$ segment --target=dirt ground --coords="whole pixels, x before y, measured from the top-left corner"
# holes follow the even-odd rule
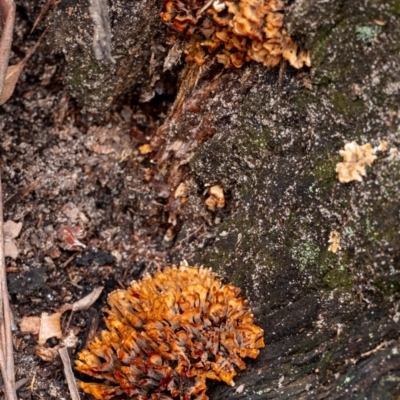
[[[132,280],[169,264],[191,259],[195,249],[211,245],[214,237],[214,215],[205,207],[203,191],[187,173],[184,180],[190,195],[171,238],[170,222],[164,208],[169,192],[145,180],[151,165],[149,156],[140,152],[138,147],[147,142],[165,118],[174,98],[174,94],[159,96],[152,102],[144,104],[131,100],[110,109],[101,126],[93,125],[91,114],[84,114],[65,90],[62,79],[65,63],[62,56],[52,54],[52,50],[43,43],[29,62],[10,101],[0,109],[0,129],[1,163],[5,208],[4,221],[22,222],[21,234],[13,240],[19,253],[15,259],[7,258],[8,281],[15,324],[14,338],[17,379],[30,378],[29,382],[17,392],[20,399],[70,399],[59,356],[46,362],[36,356],[37,336],[20,333],[18,326],[23,317],[40,316],[42,312],[52,313],[65,303],[71,303],[82,298],[98,286],[104,286],[103,294],[90,310],[72,314],[64,313],[62,320],[63,334],[72,330],[79,340],[75,349],[71,351],[72,358],[85,344],[89,327],[93,329],[100,320],[107,293],[117,288],[126,287]],[[41,30],[30,33],[34,19],[43,1],[34,10],[25,7],[20,3],[17,8],[16,30],[12,51],[11,65],[18,62],[40,37]],[[50,339],[44,347],[56,347],[58,339]],[[76,235],[79,243],[74,246],[70,235]]]

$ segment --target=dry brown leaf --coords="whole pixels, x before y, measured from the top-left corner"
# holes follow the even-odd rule
[[[3,90],[1,94],[0,101],[0,106],[7,102],[13,93],[18,80],[26,64],[29,59],[39,46],[42,39],[47,30],[41,35],[41,36],[34,46],[29,50],[23,60],[21,60],[18,64],[10,66],[7,69]]]
[[[366,176],[366,166],[370,166],[377,157],[377,156],[373,154],[373,149],[370,143],[360,146],[354,141],[345,145],[344,149],[339,152],[343,158],[343,162],[336,164],[336,171],[338,174],[338,178],[340,182],[345,183],[355,180],[362,181],[362,176]]]
[[[44,361],[48,362],[52,362],[57,357],[59,348],[60,348],[60,345],[57,345],[56,347],[50,348],[42,346],[36,346],[35,349],[35,354]]]
[[[17,238],[22,228],[22,222],[20,222],[16,223],[10,220],[8,220],[4,225],[4,235],[11,238]]]
[[[36,335],[40,334],[39,333],[40,327],[40,317],[36,316],[32,316],[28,317],[23,317],[20,324],[20,332],[26,334],[26,333],[30,333]]]
[[[187,197],[188,195],[188,188],[187,186],[183,181],[176,189],[174,193],[174,198],[176,199],[179,197]]]
[[[98,298],[100,295],[104,287],[99,287],[94,289],[91,293],[83,298],[72,304],[65,304],[59,309],[60,313],[70,310],[74,311],[74,312],[88,309]]]
[[[97,287],[88,295],[83,298],[72,304],[72,311],[78,311],[85,310],[91,307],[92,304],[97,300],[104,288],[105,287]]]
[[[66,347],[75,347],[78,340],[74,331],[70,330],[67,335],[63,337],[61,326],[61,316],[64,312],[69,310],[76,311],[86,310],[98,299],[104,287],[99,287],[95,289],[88,295],[72,304],[66,304],[61,307],[58,312],[52,314],[42,313],[41,317],[24,317],[20,324],[20,329],[21,333],[29,333],[39,335],[38,341],[38,345],[35,350],[36,354],[42,359],[46,361],[52,361],[56,355],[60,346],[57,346],[51,349],[43,347],[47,340],[54,337],[58,339],[63,339],[61,344]]]
[[[10,257],[15,260],[18,256],[19,251],[13,239],[18,236],[22,228],[22,222],[16,223],[10,220],[4,224],[4,249],[6,257]]]
[[[41,345],[45,344],[48,339],[54,337],[58,339],[62,339],[62,332],[61,327],[60,318],[62,314],[61,312],[56,312],[58,313],[50,314],[46,313],[42,313],[41,317],[39,335],[38,344]]]
[[[14,91],[16,84],[23,69],[25,65],[24,59],[18,64],[11,66],[10,65],[7,69],[4,86],[3,91],[1,95],[0,101],[0,105],[2,105],[6,102],[8,101]]]
[[[4,246],[5,257],[9,257],[15,260],[18,257],[19,251],[15,243],[10,239],[5,239]]]

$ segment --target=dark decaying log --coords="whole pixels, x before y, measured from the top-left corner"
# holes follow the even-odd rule
[[[287,67],[279,86],[279,71],[252,62],[236,70],[224,70],[215,63],[197,72],[187,91],[176,103],[165,122],[152,139],[156,177],[173,189],[190,170],[199,185],[221,184],[229,195],[229,216],[222,222],[213,249],[197,253],[197,261],[211,267],[241,288],[257,313],[258,322],[266,332],[266,346],[258,359],[249,363],[249,368],[238,375],[235,388],[213,383],[209,393],[211,399],[349,399],[396,399],[400,394],[399,318],[400,249],[399,158],[397,149],[400,144],[400,54],[400,11],[398,1],[370,2],[363,0],[344,0],[333,2],[322,0],[289,1],[285,21],[291,35],[311,50],[312,68],[298,71]],[[160,4],[146,0],[136,2],[112,0],[110,10],[115,66],[97,62],[91,51],[92,38],[86,34],[85,6],[79,5],[76,12],[67,18],[69,2],[61,2],[54,17],[55,35],[47,40],[65,53],[69,67],[65,79],[78,101],[89,108],[100,108],[118,99],[118,95],[130,91],[145,100],[156,94],[155,89],[166,87],[166,80],[178,73],[175,69],[167,78],[161,67],[171,45],[166,39],[170,32],[159,21]],[[338,153],[348,141],[378,146],[381,140],[387,141],[389,148],[381,151],[362,182],[339,183],[335,171],[336,164],[342,160]],[[337,253],[328,251],[328,240],[332,230],[341,233],[341,247]],[[188,83],[182,71],[181,87]]]

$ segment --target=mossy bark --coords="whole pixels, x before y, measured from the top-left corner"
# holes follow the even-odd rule
[[[235,109],[235,119],[219,127],[218,133],[197,152],[190,165],[200,182],[222,183],[231,195],[230,214],[221,227],[213,249],[198,256],[199,261],[211,266],[243,289],[245,296],[251,299],[258,321],[265,330],[267,347],[256,361],[236,378],[236,389],[217,385],[210,393],[214,399],[385,398],[396,398],[399,394],[399,327],[397,313],[400,249],[399,160],[381,152],[362,182],[339,183],[334,168],[341,159],[338,152],[348,142],[379,144],[380,140],[387,140],[391,148],[398,146],[400,137],[399,104],[399,60],[400,30],[398,2],[349,1],[333,2],[297,1],[291,6],[287,22],[292,31],[312,47],[313,63],[310,73],[287,70],[282,86],[278,87],[277,71],[264,70],[262,66],[250,65],[244,71],[259,78]],[[333,229],[341,234],[341,249],[335,254],[328,250],[328,237]]]
[[[362,182],[339,183],[334,169],[340,160],[339,151],[347,142],[370,143],[375,146],[385,139],[391,149],[400,146],[400,4],[399,0],[377,1],[358,0],[324,1],[298,0],[291,3],[285,20],[292,35],[310,47],[313,60],[311,71],[286,70],[281,86],[277,72],[251,62],[238,71],[221,71],[220,75],[205,75],[193,92],[185,98],[181,111],[170,117],[175,120],[164,127],[165,139],[190,136],[194,127],[217,133],[209,140],[193,139],[190,168],[200,186],[213,183],[224,185],[228,200],[228,209],[213,247],[197,254],[196,261],[212,268],[240,287],[251,303],[258,322],[265,331],[266,346],[257,360],[248,362],[249,368],[237,375],[235,388],[213,383],[210,393],[210,399],[345,399],[349,398],[394,399],[400,395],[399,315],[398,310],[400,283],[400,159],[381,151]],[[138,49],[141,68],[130,75],[130,87],[145,89],[144,67],[151,57],[150,43],[163,47],[167,31],[154,22],[161,33],[157,36],[151,29],[137,33],[133,41],[145,47]],[[81,101],[91,103],[99,95],[82,91],[97,72],[82,76],[80,64],[71,61],[68,82]],[[336,254],[328,251],[328,237],[333,229],[341,234],[341,248]],[[132,35],[159,11],[152,5],[152,14],[143,14],[132,22]],[[117,34],[114,39],[116,47],[123,46]],[[98,89],[94,91],[106,97],[108,92]]]
[[[159,3],[148,0],[143,1],[115,0],[110,3],[109,13],[112,30],[112,55],[116,62],[114,64],[106,60],[102,61],[96,60],[92,49],[93,23],[90,17],[89,1],[67,0],[60,2],[51,16],[50,29],[47,39],[49,46],[56,52],[62,52],[68,62],[68,66],[64,79],[71,93],[77,100],[80,105],[93,114],[104,114],[109,108],[111,104],[115,104],[119,98],[125,94],[144,100],[154,97],[157,83],[163,75],[163,62],[166,56],[166,50],[165,45],[167,33],[159,17]]]

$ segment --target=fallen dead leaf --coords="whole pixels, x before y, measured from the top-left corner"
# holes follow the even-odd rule
[[[28,317],[23,317],[20,324],[20,332],[25,334],[26,333],[30,333],[36,335],[40,334],[39,333],[40,327],[40,317],[36,316],[32,316]]]
[[[17,247],[15,243],[10,239],[5,239],[4,244],[4,248],[5,256],[8,257],[9,257],[15,260],[18,256],[19,252]]]
[[[29,59],[39,46],[42,39],[47,30],[46,29],[34,46],[28,51],[26,55],[18,64],[7,67],[6,75],[3,88],[0,99],[0,106],[7,102],[13,93],[15,89],[15,87],[22,72]]]
[[[38,357],[47,362],[52,362],[58,354],[61,348],[75,348],[78,342],[77,334],[79,330],[70,329],[67,335],[63,336],[61,326],[61,316],[64,312],[69,310],[74,311],[79,311],[88,309],[99,297],[104,287],[99,287],[95,289],[88,295],[72,304],[64,304],[56,313],[50,314],[46,313],[42,313],[41,317],[24,317],[20,324],[20,329],[21,333],[29,333],[39,335],[38,344],[35,348],[35,352]],[[62,339],[59,344],[51,348],[44,346],[46,341],[51,338]]]
[[[48,339],[54,337],[58,339],[62,339],[62,333],[60,319],[62,312],[56,312],[58,313],[50,314],[46,313],[42,313],[41,317],[39,334],[38,345],[44,345]]]
[[[59,345],[58,345],[52,348],[41,346],[36,346],[35,349],[35,354],[44,361],[48,362],[52,362],[56,358],[58,354],[58,350],[59,350],[61,346]]]
[[[188,188],[187,186],[183,181],[176,189],[174,193],[174,198],[176,199],[179,197],[187,197],[188,193]]]
[[[97,287],[88,295],[83,298],[72,304],[65,304],[60,308],[60,312],[62,313],[69,310],[76,312],[76,311],[80,311],[88,309],[98,298],[104,288],[105,287]]]
[[[10,220],[8,220],[4,225],[4,235],[12,238],[16,238],[20,234],[22,227],[22,222],[20,222],[16,223]]]
[[[5,256],[14,259],[18,258],[19,251],[13,239],[19,236],[22,226],[22,222],[16,223],[10,220],[4,224],[4,246]]]

